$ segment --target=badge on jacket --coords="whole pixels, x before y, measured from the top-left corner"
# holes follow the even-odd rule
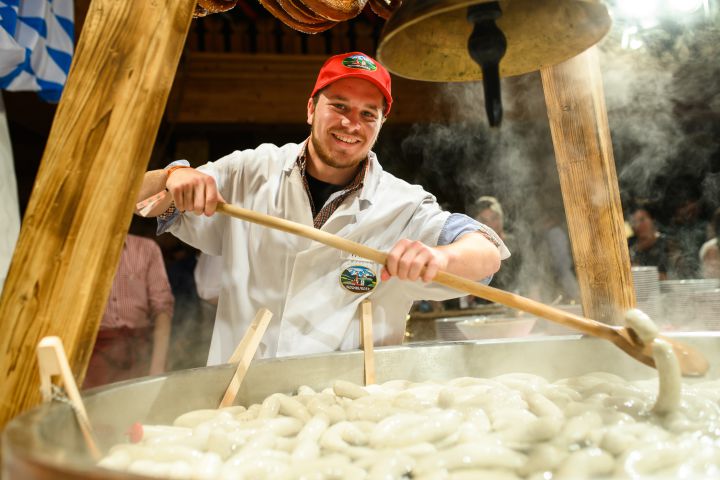
[[[342,264],[342,270],[340,276],[340,284],[347,290],[354,293],[365,293],[374,289],[378,282],[376,273],[374,269],[375,263],[359,261],[356,258]]]

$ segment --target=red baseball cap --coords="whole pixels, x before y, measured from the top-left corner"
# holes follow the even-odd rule
[[[321,68],[311,95],[312,98],[319,90],[340,79],[351,77],[364,79],[373,83],[382,92],[387,104],[384,114],[387,115],[390,111],[392,103],[390,74],[382,65],[372,58],[365,54],[360,52],[351,52],[333,56],[328,59]]]

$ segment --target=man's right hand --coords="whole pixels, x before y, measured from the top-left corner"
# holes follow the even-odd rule
[[[182,212],[191,211],[198,215],[203,214],[209,216],[214,214],[218,202],[226,203],[218,191],[214,178],[195,169],[189,167],[174,170],[167,180],[165,186],[173,197],[176,209]]]

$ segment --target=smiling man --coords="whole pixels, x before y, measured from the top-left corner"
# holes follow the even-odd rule
[[[265,144],[251,150],[238,151],[193,170],[186,161],[174,162],[164,169],[147,172],[139,200],[166,189],[170,194],[149,213],[159,216],[159,231],[170,231],[183,241],[211,255],[222,255],[221,289],[208,364],[226,363],[259,308],[267,307],[275,314],[259,348],[262,358],[352,349],[360,347],[360,304],[365,298],[372,301],[375,345],[399,344],[403,342],[406,316],[415,299],[443,300],[459,296],[459,292],[431,283],[440,269],[475,280],[488,281],[509,253],[494,231],[464,215],[442,211],[432,195],[383,171],[372,148],[392,107],[390,74],[374,59],[358,51],[330,57],[321,69],[307,104],[307,121],[311,128],[310,137],[300,144],[275,145]],[[389,253],[386,265],[379,265],[299,237],[214,213],[218,202],[226,202],[314,227]]]

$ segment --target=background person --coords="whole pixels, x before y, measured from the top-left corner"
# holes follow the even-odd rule
[[[477,221],[488,226],[494,230],[512,253],[510,257],[502,263],[500,270],[495,274],[490,284],[497,288],[508,291],[517,291],[518,285],[518,276],[522,262],[521,257],[522,253],[519,249],[517,240],[514,234],[505,228],[505,218],[502,206],[498,200],[492,196],[481,196],[476,203],[476,213],[474,217]]]
[[[105,384],[165,372],[166,366],[174,303],[160,247],[150,238],[127,234],[104,314],[89,363],[83,389]]]
[[[667,280],[668,265],[670,256],[667,236],[659,231],[656,222],[652,207],[644,203],[634,206],[630,214],[630,223],[633,233],[628,242],[630,259],[633,266],[657,266],[660,280]]]
[[[544,263],[543,268],[547,269],[547,275],[538,277],[541,285],[533,287],[542,291],[540,298],[557,303],[575,303],[580,301],[580,290],[578,281],[576,276],[570,241],[563,218],[563,210],[556,208],[547,208],[540,214],[540,230],[538,247],[535,253],[536,258],[541,258]]]
[[[666,225],[666,233],[668,238],[669,250],[668,278],[675,279],[692,279],[701,277],[701,267],[698,253],[703,244],[708,240],[707,221],[708,216],[703,213],[706,208],[702,197],[702,192],[696,180],[690,177],[680,176],[673,183],[675,190],[668,189],[669,195],[665,197],[665,211],[669,213],[669,221]]]
[[[514,234],[505,230],[505,219],[503,209],[499,201],[494,196],[480,196],[472,209],[475,220],[493,229],[512,253],[510,257],[503,261],[500,269],[493,277],[490,285],[501,290],[517,292],[518,288],[518,278],[521,261],[521,253],[518,247]],[[469,295],[456,300],[449,300],[445,306],[446,310],[458,307],[463,309],[491,303],[484,299]]]
[[[718,244],[718,236],[720,233],[720,207],[714,213],[711,222],[711,229],[713,237],[702,245],[699,254],[702,270],[703,278],[715,278],[720,279],[720,247]]]

